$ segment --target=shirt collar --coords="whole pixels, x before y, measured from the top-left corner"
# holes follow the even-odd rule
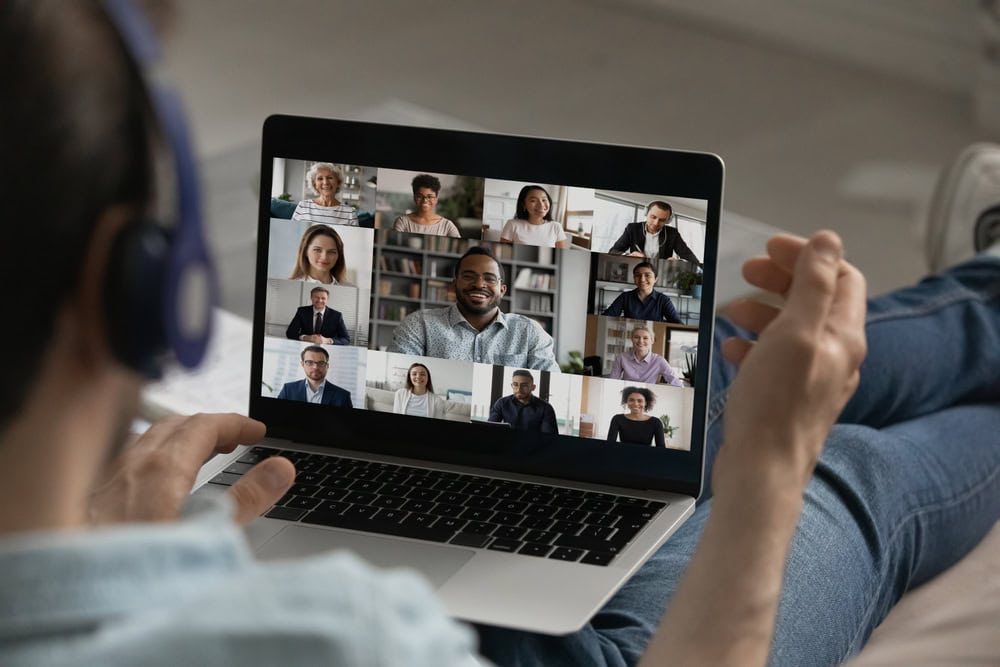
[[[464,317],[456,304],[452,304],[448,309],[448,322],[450,327],[454,327],[463,324],[470,328],[474,328]],[[505,314],[497,307],[497,315],[487,327],[497,324],[506,328],[507,320]]]

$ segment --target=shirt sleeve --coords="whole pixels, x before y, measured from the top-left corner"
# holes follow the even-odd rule
[[[399,323],[394,331],[392,340],[388,348],[389,352],[424,356],[426,351],[426,344],[424,332],[422,313],[419,311],[406,317]]]
[[[531,369],[538,370],[559,371],[560,369],[555,359],[554,352],[554,343],[552,338],[538,323],[531,320],[534,332],[534,336],[527,356],[528,360],[527,366]]]
[[[666,359],[662,359],[661,375],[667,383],[673,386],[684,386],[680,379],[678,377],[676,372]]]
[[[456,225],[451,221],[446,219],[447,225],[445,225],[446,229],[446,236],[456,238],[461,238],[461,235]]]
[[[669,297],[664,295],[661,304],[659,319],[669,323],[681,324],[682,322],[678,312]]]
[[[359,220],[357,210],[350,206],[350,215],[348,224],[351,226],[359,226]]]
[[[607,439],[608,442],[618,442],[619,434],[619,427],[617,417],[617,415],[612,417],[609,427]]]
[[[654,435],[655,447],[662,448],[666,447],[665,443],[663,425],[661,419],[652,416],[651,421],[653,421]]]
[[[351,341],[343,318],[341,315],[337,320],[336,334],[332,339],[334,345],[350,345]]]
[[[514,218],[506,222],[503,226],[501,230],[500,235],[501,240],[514,241]]]
[[[679,232],[675,236],[673,252],[680,257],[693,263],[698,266],[701,266],[701,263],[697,257],[684,241]]]
[[[489,416],[487,421],[498,423],[500,423],[504,421],[501,408],[501,402],[503,399],[501,398],[496,401],[491,408]]]
[[[565,231],[561,223],[555,222],[554,223],[556,231],[556,235],[555,242],[562,242],[567,240],[568,236]]]
[[[544,407],[544,413],[541,425],[540,432],[545,433],[558,433],[558,425],[554,409],[550,404],[546,403]]]
[[[393,224],[393,230],[402,232],[406,231],[404,217],[400,216],[396,218]]]
[[[606,316],[622,316],[624,309],[623,305],[626,293],[623,293],[616,297],[612,303],[601,313]]]
[[[629,252],[630,245],[628,237],[628,225],[626,227],[621,235],[615,242],[608,251],[608,253],[614,253],[621,254]]]
[[[294,211],[291,217],[292,220],[307,220],[307,209],[305,205],[305,200],[303,200],[298,202]]]

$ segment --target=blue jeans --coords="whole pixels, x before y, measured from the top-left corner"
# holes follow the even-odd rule
[[[981,258],[902,290],[869,301],[867,328],[869,352],[861,370],[861,383],[831,433],[806,493],[804,507],[788,559],[770,659],[773,665],[836,665],[858,651],[900,597],[964,557],[1000,517],[1000,401],[1000,259]],[[717,321],[706,459],[706,490],[695,513],[580,632],[561,637],[480,627],[481,652],[500,665],[635,665],[658,623],[697,544],[711,508],[711,468],[723,440],[721,419],[734,369],[720,360],[718,342],[737,331],[730,323]]]

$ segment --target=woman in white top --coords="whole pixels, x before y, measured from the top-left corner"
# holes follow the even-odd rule
[[[429,369],[421,363],[413,363],[407,371],[406,386],[397,390],[394,397],[393,413],[436,418],[444,418],[446,410],[446,401],[433,393],[433,386]]]
[[[515,219],[505,222],[500,235],[502,241],[531,245],[561,248],[568,248],[568,238],[560,223],[552,221],[550,210],[551,206],[551,199],[547,191],[540,185],[527,185],[521,189],[516,204]]]
[[[308,228],[301,239],[295,266],[289,279],[333,285],[345,284],[346,264],[343,241],[338,233],[332,228],[324,224],[316,224]]]
[[[460,233],[453,222],[435,213],[435,209],[441,187],[440,180],[431,174],[419,174],[411,181],[415,210],[396,219],[392,228],[396,231],[453,237],[460,238]]]
[[[292,219],[318,223],[358,226],[358,218],[356,210],[352,206],[341,203],[336,197],[342,182],[342,176],[333,164],[324,162],[317,162],[310,167],[306,175],[314,198],[300,201],[292,215]]]

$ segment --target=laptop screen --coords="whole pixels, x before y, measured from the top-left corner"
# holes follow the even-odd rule
[[[645,488],[697,492],[700,484],[722,168],[717,157],[701,154],[312,119],[273,117],[265,124],[250,415],[264,419],[270,433],[313,444]]]

